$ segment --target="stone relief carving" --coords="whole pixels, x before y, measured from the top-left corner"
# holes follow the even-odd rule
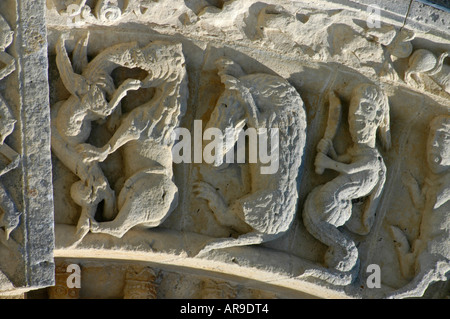
[[[284,234],[289,228],[295,216],[297,201],[297,176],[300,169],[306,138],[306,116],[304,112],[302,99],[295,89],[286,81],[280,77],[267,74],[254,74],[246,75],[239,65],[233,61],[223,57],[216,62],[221,80],[225,87],[225,91],[219,98],[208,122],[206,128],[213,127],[225,132],[227,128],[235,128],[237,132],[245,126],[256,129],[277,127],[279,131],[279,147],[283,152],[280,157],[278,171],[274,174],[267,174],[261,173],[261,163],[252,164],[250,169],[251,179],[251,192],[228,205],[214,187],[203,181],[196,182],[193,190],[199,198],[205,199],[220,224],[230,227],[242,234],[237,238],[215,239],[206,245],[199,254],[203,254],[211,250],[236,246],[257,244],[273,240]],[[230,149],[234,147],[240,135],[235,133],[233,137],[233,143],[226,143],[223,154],[227,154]]]
[[[20,155],[5,143],[5,139],[13,132],[16,122],[9,107],[4,99],[0,95],[0,153],[2,156],[2,166],[0,172],[0,177],[12,170],[18,167],[20,159]],[[17,208],[13,199],[0,181],[0,207],[2,211],[0,226],[3,228],[0,237],[1,242],[6,243],[9,238],[12,231],[18,226],[21,213]],[[0,60],[3,64],[0,74],[0,81],[15,71],[15,59],[4,50],[10,46],[13,41],[14,33],[4,18],[0,14]]]
[[[418,184],[417,180],[407,171],[403,178],[405,185],[408,189],[414,205],[421,213],[420,234],[411,245],[402,230],[395,226],[391,226],[392,235],[397,242],[397,251],[403,275],[408,278],[412,278],[411,282],[406,286],[389,297],[394,298],[419,297],[423,295],[428,286],[434,282],[447,280],[446,274],[450,271],[450,238],[449,234],[450,184],[448,168],[450,164],[450,115],[442,115],[432,119],[427,145],[427,163],[430,172],[422,188]]]
[[[424,89],[425,87],[424,81],[422,80],[422,76],[427,76],[445,91],[450,94],[450,66],[444,63],[445,60],[448,56],[449,52],[445,52],[436,57],[433,53],[428,50],[422,49],[417,49],[409,58],[409,66],[405,74],[405,80],[407,83],[420,89]]]
[[[325,256],[325,264],[329,267],[344,272],[351,271],[358,263],[358,251],[355,243],[341,232],[338,227],[345,225],[353,232],[362,235],[368,234],[374,221],[375,211],[385,182],[386,170],[382,157],[376,146],[377,130],[380,134],[380,138],[385,148],[390,148],[389,107],[388,100],[384,93],[376,86],[371,84],[361,84],[354,89],[349,108],[349,128],[353,144],[344,155],[337,155],[332,142],[338,124],[341,105],[339,99],[334,93],[330,93],[329,119],[324,137],[318,144],[315,164],[317,173],[322,174],[324,169],[331,169],[337,171],[340,175],[326,184],[315,188],[308,196],[304,204],[303,221],[308,231],[315,237],[329,247]],[[362,212],[352,212],[352,202],[368,196],[366,206]]]
[[[184,111],[184,97],[180,97],[186,84],[184,62],[180,45],[156,42],[140,48],[137,43],[118,44],[103,51],[88,63],[86,53],[88,35],[77,42],[73,55],[73,66],[65,50],[63,37],[58,41],[56,62],[63,82],[71,94],[69,99],[58,103],[52,107],[52,149],[56,155],[80,180],[72,185],[71,190],[72,199],[83,208],[76,228],[81,239],[88,231],[107,233],[121,238],[131,227],[144,224],[148,227],[159,226],[177,204],[177,188],[172,180],[172,171],[171,148],[173,144],[172,133]],[[99,164],[119,149],[123,150],[125,173],[118,188],[120,191],[117,198]],[[155,87],[157,92],[152,100],[136,108],[127,114],[120,115],[119,103],[129,90],[136,90],[143,87]],[[96,147],[86,142],[91,132],[91,122],[100,120],[108,120],[112,136],[108,143],[102,147]],[[127,79],[116,89],[110,73],[120,66],[130,69],[139,68],[148,73],[142,81],[137,79]],[[104,201],[103,217],[105,221],[99,223],[93,218],[100,201]]]
[[[146,9],[155,1],[151,0],[129,0],[124,3],[124,1],[114,0],[98,0],[91,4],[87,4],[87,0],[75,0],[61,7],[57,1],[50,0],[50,3],[46,3],[49,9],[56,9],[61,17],[65,17],[72,23],[102,23],[104,24],[117,22],[122,19],[130,15],[133,15],[138,17],[145,14]]]
[[[434,113],[433,102],[446,109],[448,103],[426,93],[429,79],[448,94],[448,65],[444,62],[448,54],[435,49],[423,49],[412,40],[422,36],[404,26],[384,24],[379,28],[368,28],[344,9],[292,7],[273,3],[250,3],[238,11],[235,1],[183,1],[198,16],[194,20],[187,10],[186,17],[169,32],[162,36],[184,41],[189,48],[184,53],[179,46],[156,41],[145,47],[124,43],[101,50],[90,63],[87,57],[88,34],[77,42],[70,61],[63,38],[56,44],[57,66],[70,98],[52,106],[53,152],[79,179],[72,185],[71,197],[83,209],[78,224],[78,241],[90,233],[105,233],[124,240],[114,241],[113,249],[141,244],[123,236],[132,228],[139,225],[156,228],[156,232],[139,233],[136,237],[171,255],[176,235],[160,245],[157,234],[180,232],[184,242],[174,249],[196,260],[241,251],[226,248],[243,247],[242,254],[252,256],[253,249],[271,249],[271,253],[285,253],[293,259],[295,278],[314,277],[334,286],[345,286],[349,295],[357,295],[355,282],[364,278],[364,256],[375,236],[384,237],[378,224],[394,213],[389,210],[389,199],[398,194],[393,188],[397,177],[387,164],[397,163],[404,144],[405,127],[417,117],[422,121],[424,113]],[[202,119],[209,119],[205,128],[280,128],[280,168],[275,175],[262,175],[259,164],[248,165],[249,179],[243,194],[228,202],[226,192],[194,172],[193,166],[188,166],[184,187],[191,191],[189,183],[194,181],[193,194],[187,194],[175,215],[179,184],[175,185],[171,151],[173,145],[172,134],[187,108],[194,115],[197,102],[186,102],[187,87],[185,63],[190,64],[190,88],[194,94],[210,88],[198,86],[199,70],[210,55],[210,43],[201,37],[212,34],[222,41],[217,50],[227,52],[221,55],[230,57],[228,43],[240,54],[236,59],[221,58],[215,62],[220,83],[211,82],[211,90],[222,89],[218,99]],[[389,228],[398,247],[391,250],[398,256],[402,274],[410,283],[402,288],[397,277],[384,287],[394,298],[420,296],[433,281],[446,281],[449,262],[445,248],[449,235],[444,229],[434,242],[435,229],[427,224],[433,201],[443,203],[435,209],[446,211],[448,181],[444,171],[434,174],[421,192],[414,177],[403,177],[417,209],[424,215],[421,237],[411,246],[408,237],[396,226]],[[142,9],[136,2],[100,1],[79,1],[80,10],[70,14],[83,16],[83,10],[90,15],[88,23],[110,25]],[[222,229],[230,229],[230,236],[212,235],[204,219],[193,232],[184,221],[197,212],[188,209],[190,195],[208,208],[208,214]],[[157,88],[154,98],[123,115],[120,103],[135,90]],[[118,153],[123,157],[123,176],[112,184],[101,167]],[[145,76],[127,78],[118,86],[112,75],[116,67],[144,69]],[[95,122],[109,129],[110,136],[106,142],[92,143],[93,134],[87,128]],[[327,129],[314,151],[321,116],[320,107],[329,100]],[[299,252],[311,249],[324,258],[325,269],[319,266],[322,260],[309,259]],[[399,100],[406,96],[416,96],[409,114]],[[390,149],[390,112],[395,115],[394,148]],[[347,129],[351,145],[335,140],[338,131]],[[311,170],[311,180],[298,187],[298,178],[306,170]],[[215,167],[219,179],[233,173],[225,166]],[[280,76],[270,75],[270,71],[245,72],[247,60],[250,70],[272,69]],[[304,153],[313,159],[310,166],[304,166]],[[237,134],[233,145],[226,145],[223,154],[236,146]],[[375,79],[385,85],[361,84]],[[173,218],[166,227],[159,227],[169,216]],[[445,147],[441,147],[441,159],[447,157]],[[448,125],[443,125],[438,131],[448,131]],[[213,25],[224,26],[215,33]],[[383,249],[389,250],[389,244],[381,244]],[[348,113],[347,124],[341,119]],[[391,193],[384,193],[387,183]]]

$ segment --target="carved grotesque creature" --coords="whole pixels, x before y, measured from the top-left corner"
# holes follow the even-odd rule
[[[415,178],[407,172],[403,178],[404,182],[408,189],[412,200],[415,207],[422,212],[419,237],[410,245],[405,234],[397,226],[391,226],[392,235],[396,241],[398,254],[402,272],[405,277],[413,277],[410,283],[398,291],[394,292],[390,297],[394,298],[419,297],[423,295],[428,286],[434,282],[447,280],[446,274],[450,271],[450,187],[450,115],[441,115],[432,120],[427,145],[427,160],[429,171],[424,187],[420,188]]]
[[[246,75],[238,64],[228,59],[224,58],[217,61],[220,77],[225,86],[225,90],[219,98],[208,122],[206,128],[216,127],[224,133],[227,129],[233,129],[237,132],[244,127],[257,129],[264,128],[268,129],[275,127],[279,129],[279,169],[273,174],[261,174],[262,163],[248,163],[251,176],[251,192],[239,198],[234,202],[227,204],[213,186],[205,182],[197,182],[194,187],[194,191],[199,198],[205,199],[220,224],[230,227],[242,234],[237,238],[226,238],[214,239],[202,249],[201,254],[212,250],[236,246],[258,244],[278,238],[288,230],[295,216],[297,200],[297,178],[300,169],[306,138],[306,118],[303,106],[303,101],[295,89],[285,80],[280,77],[266,74],[254,74]],[[240,134],[234,134],[232,143],[226,143],[224,154],[237,142]]]
[[[352,231],[363,235],[369,232],[373,223],[375,211],[385,180],[386,169],[382,157],[376,147],[376,135],[378,130],[382,141],[386,148],[390,148],[389,117],[389,108],[387,96],[376,86],[369,84],[361,84],[354,89],[350,105],[348,122],[353,145],[349,148],[346,154],[338,155],[334,150],[331,139],[326,137],[320,141],[315,162],[316,168],[319,172],[325,169],[333,169],[341,174],[331,181],[314,189],[308,196],[304,204],[303,221],[308,231],[317,239],[328,246],[325,258],[325,263],[329,268],[344,272],[350,271],[358,264],[358,251],[354,242],[340,231],[338,227],[345,225]],[[352,216],[352,200],[367,197],[367,202],[361,216]],[[340,102],[335,93],[330,93],[330,110],[341,107]],[[328,125],[337,125],[329,122]]]
[[[156,93],[151,100],[137,107],[122,117],[118,127],[107,144],[100,148],[94,147],[89,144],[84,144],[81,153],[84,163],[95,163],[105,160],[109,154],[121,149],[124,162],[124,183],[117,199],[117,215],[110,221],[98,222],[91,220],[90,231],[98,233],[106,233],[120,238],[130,229],[136,226],[151,227],[159,226],[169,215],[178,204],[178,190],[173,181],[172,164],[173,130],[178,126],[179,122],[185,111],[187,96],[187,81],[184,58],[181,45],[162,42],[154,42],[145,48],[146,59],[142,60],[149,64],[150,76],[141,84],[146,87],[156,87]]]
[[[143,223],[153,227],[161,223],[176,203],[176,186],[172,183],[171,161],[172,129],[176,127],[185,107],[185,78],[184,59],[179,45],[156,42],[142,48],[135,42],[119,44],[106,49],[88,63],[86,51],[88,36],[78,41],[73,54],[73,67],[65,49],[62,37],[57,44],[56,50],[57,54],[56,61],[63,82],[71,94],[68,100],[62,101],[52,107],[52,149],[55,154],[80,180],[71,186],[71,195],[74,201],[83,208],[77,227],[80,239],[90,230],[94,232],[102,232],[121,237],[132,227]],[[157,91],[153,99],[118,119],[118,127],[110,141],[102,149],[86,143],[91,133],[91,121],[111,119],[120,101],[129,91],[141,88],[156,87]],[[98,163],[123,146],[125,182],[117,199]],[[148,76],[141,81],[136,79],[127,79],[116,89],[110,73],[118,67],[138,68],[147,72]],[[100,201],[104,201],[103,219],[108,221],[98,224],[93,217]]]

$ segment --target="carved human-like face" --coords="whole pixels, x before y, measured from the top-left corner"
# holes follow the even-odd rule
[[[205,129],[212,128],[218,128],[224,136],[227,134],[226,140],[232,142],[228,143],[224,143],[224,147],[223,154],[226,154],[232,148],[239,138],[239,132],[246,125],[245,110],[235,93],[227,90],[219,98],[208,122]]]
[[[349,128],[352,139],[355,143],[369,144],[373,147],[375,144],[376,134],[382,111],[379,106],[373,101],[356,96],[350,101],[349,116]]]
[[[444,126],[439,126],[437,127],[431,127],[430,133],[428,138],[427,147],[427,160],[429,167],[433,173],[438,174],[443,172],[447,170],[450,166],[450,133],[449,129]]]

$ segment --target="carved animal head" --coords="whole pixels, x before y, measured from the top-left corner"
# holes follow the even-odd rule
[[[350,133],[354,142],[368,144],[375,146],[376,135],[377,129],[378,131],[384,148],[389,149],[391,144],[390,129],[389,105],[387,96],[384,93],[378,86],[370,84],[359,84],[354,90],[350,104],[349,115],[349,125]]]
[[[432,172],[438,174],[443,172],[447,170],[450,166],[450,115],[442,115],[433,119],[430,124],[430,132],[428,137],[427,146],[427,159],[428,165]]]
[[[239,96],[239,92],[232,90],[225,90],[219,98],[211,115],[210,119],[204,129],[215,128],[219,129],[222,134],[226,134],[226,141],[230,143],[224,143],[223,154],[226,154],[236,143],[239,137],[239,133],[244,127],[248,121],[245,110],[243,106],[242,100]]]
[[[241,67],[233,61],[226,58],[222,58],[216,61],[218,72],[222,82],[225,86],[225,90],[219,98],[217,102],[205,129],[212,128],[218,128],[222,133],[227,135],[226,139],[228,143],[224,143],[224,147],[223,154],[225,154],[232,148],[239,138],[239,133],[247,123],[250,127],[258,128],[258,110],[251,94],[248,88],[237,78],[245,75]]]
[[[163,83],[172,81],[176,79],[180,79],[183,75],[185,71],[185,62],[181,43],[171,43],[160,41],[155,41],[142,48],[135,48],[131,53],[135,62],[135,66],[143,69],[149,72],[149,76],[143,80],[143,86],[147,87],[151,86],[156,87]]]

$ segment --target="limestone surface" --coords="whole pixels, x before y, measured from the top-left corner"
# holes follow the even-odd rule
[[[448,298],[450,269],[450,14],[445,1],[329,0],[24,0],[5,0],[0,3],[0,289],[2,295],[19,295],[26,291],[29,298],[371,298]]]

